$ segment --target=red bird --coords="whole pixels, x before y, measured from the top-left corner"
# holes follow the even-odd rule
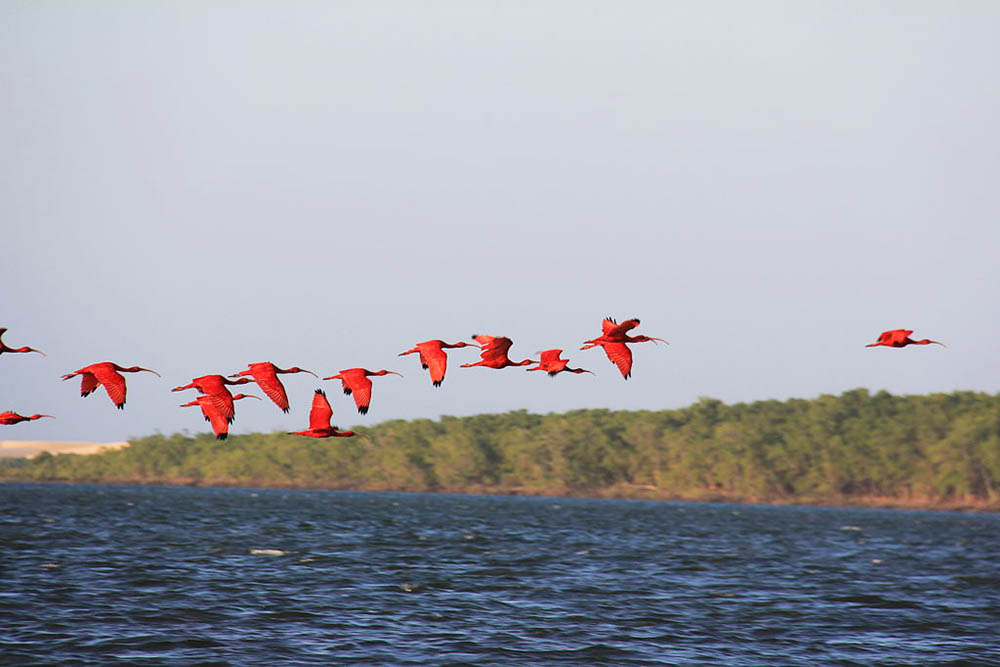
[[[13,348],[9,347],[2,342],[2,336],[8,329],[5,327],[0,327],[0,354],[7,353],[22,353],[35,352],[46,356],[42,351],[28,347]]]
[[[528,371],[535,371],[542,370],[547,371],[550,377],[554,377],[561,372],[570,372],[575,374],[584,373],[595,374],[589,370],[577,368],[576,369],[568,367],[568,360],[560,358],[562,351],[561,349],[548,349],[540,352],[541,358],[536,367],[525,369]]]
[[[883,332],[879,337],[876,343],[866,345],[866,347],[885,346],[898,348],[913,344],[915,345],[939,344],[937,345],[946,346],[942,343],[928,339],[918,340],[914,340],[908,337],[914,332],[912,330],[898,329]]]
[[[423,369],[428,370],[434,387],[440,387],[445,376],[447,364],[447,354],[444,349],[468,347],[479,347],[474,344],[463,342],[449,344],[441,340],[430,340],[418,344],[413,348],[398,355],[403,356],[419,352],[419,358]]]
[[[353,395],[357,410],[361,414],[367,414],[371,400],[372,383],[367,376],[383,376],[387,374],[394,374],[402,377],[401,373],[385,370],[373,372],[363,368],[342,369],[337,375],[323,378],[323,380],[340,379],[342,383],[344,395]]]
[[[24,416],[12,411],[6,411],[4,412],[0,412],[0,425],[13,425],[21,422],[35,420],[45,417],[55,418],[52,415],[36,414],[29,416]]]
[[[240,385],[253,382],[252,378],[243,377],[237,380],[231,381],[221,375],[212,374],[195,378],[187,385],[175,387],[171,391],[180,391],[192,388],[211,398],[220,414],[230,423],[233,421],[235,413],[233,402],[234,398],[226,386]]]
[[[119,372],[150,372],[160,377],[155,371],[137,366],[127,367],[122,367],[112,362],[101,362],[90,365],[68,374],[62,376],[63,381],[78,375],[82,376],[81,387],[81,396],[85,397],[94,391],[99,385],[103,385],[109,397],[119,410],[123,409],[126,402],[126,382]]]
[[[364,434],[352,431],[339,431],[336,426],[330,425],[333,411],[323,389],[317,389],[314,395],[309,417],[310,428],[306,430],[297,432],[289,432],[289,434],[306,436],[315,438],[364,436]]]
[[[614,319],[607,317],[602,322],[602,336],[586,341],[580,349],[584,350],[599,346],[603,348],[608,358],[619,370],[626,380],[631,376],[632,354],[626,344],[652,341],[655,345],[657,341],[667,343],[664,339],[645,336],[646,335],[628,336],[628,331],[636,327],[641,321],[637,318],[633,318],[618,324]]]
[[[288,369],[281,369],[272,363],[268,362],[250,363],[248,369],[229,376],[232,377],[251,376],[257,383],[265,394],[285,413],[289,413],[289,403],[285,389],[277,375],[302,372],[311,374],[318,378],[316,374],[310,371],[302,369],[296,366]]]
[[[482,346],[481,361],[469,364],[461,364],[462,368],[480,366],[497,369],[513,366],[522,366],[539,363],[538,361],[527,359],[517,362],[512,362],[508,356],[508,352],[513,343],[511,339],[506,337],[497,337],[486,335],[473,335],[473,339]]]
[[[212,396],[206,395],[198,397],[194,400],[180,406],[185,407],[199,405],[205,420],[211,423],[212,427],[217,439],[224,440],[228,438],[228,426],[234,421],[232,417],[227,418],[218,407]],[[258,396],[239,393],[232,397],[232,401],[240,400],[246,398],[254,398],[260,400]]]

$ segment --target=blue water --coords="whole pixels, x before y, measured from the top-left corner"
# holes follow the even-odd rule
[[[934,512],[668,503],[633,501],[271,490],[0,484],[0,659],[6,663],[77,661],[108,663],[277,663],[510,664],[543,663],[684,664],[950,663],[1000,664],[1000,516]]]

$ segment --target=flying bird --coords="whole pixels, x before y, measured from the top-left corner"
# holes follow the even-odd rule
[[[281,369],[269,361],[248,364],[249,368],[230,376],[235,377],[251,376],[257,383],[265,394],[285,413],[289,413],[289,401],[284,387],[277,374],[308,373],[318,377],[315,373],[295,366],[288,369]]]
[[[538,361],[527,359],[517,362],[511,361],[507,353],[513,344],[512,339],[505,337],[497,337],[486,335],[473,335],[472,339],[481,345],[480,361],[468,364],[461,364],[462,368],[481,366],[496,369],[500,369],[513,366],[522,366],[539,363]]]
[[[400,373],[384,370],[374,372],[363,368],[342,369],[338,374],[323,378],[322,380],[341,379],[344,395],[353,395],[357,410],[361,414],[367,414],[371,400],[372,383],[368,376],[383,376],[387,374],[394,374],[403,377]],[[316,399],[314,397],[314,408]]]
[[[655,345],[657,341],[667,343],[664,339],[641,335],[629,337],[628,332],[640,324],[639,318],[632,318],[619,324],[613,318],[607,317],[602,322],[602,336],[586,341],[580,349],[584,350],[599,346],[602,347],[609,360],[617,367],[626,381],[630,377],[633,360],[632,353],[626,344],[652,341]]]
[[[22,353],[35,352],[46,356],[42,351],[29,347],[12,348],[6,345],[2,341],[2,336],[8,329],[5,327],[0,327],[0,354],[7,353]]]
[[[584,373],[589,373],[594,374],[592,371],[579,368],[571,368],[568,366],[569,360],[561,358],[562,349],[548,349],[540,352],[540,360],[537,367],[525,369],[528,371],[535,371],[542,370],[547,372],[550,377],[554,377],[561,372],[570,372],[575,374]]]
[[[289,434],[318,438],[364,436],[364,434],[352,431],[339,431],[336,426],[330,425],[333,412],[325,393],[322,389],[316,389],[314,395],[309,417],[309,429],[297,432],[289,432]]]
[[[914,340],[909,337],[913,332],[913,330],[898,329],[883,332],[879,337],[877,342],[865,346],[870,347],[883,346],[899,348],[909,345],[921,345],[936,344],[946,346],[942,343],[928,339],[918,340]]]
[[[36,414],[29,416],[24,416],[12,411],[0,412],[0,425],[13,425],[21,422],[35,420],[45,417],[54,418],[52,415]]]
[[[175,392],[193,388],[211,398],[220,414],[230,423],[234,420],[235,410],[233,402],[234,398],[226,386],[240,385],[253,382],[253,378],[243,377],[236,380],[230,380],[219,374],[210,374],[193,379],[188,385],[174,387],[171,391]]]
[[[403,356],[415,353],[419,353],[419,358],[423,369],[428,370],[434,387],[440,387],[444,379],[447,366],[447,353],[443,350],[447,349],[467,347],[480,347],[471,343],[461,342],[450,344],[440,340],[430,340],[418,344],[413,348],[397,355]]]
[[[149,369],[136,366],[124,367],[112,362],[101,362],[90,365],[68,374],[62,376],[63,381],[78,375],[81,375],[81,396],[85,397],[92,393],[99,385],[103,385],[109,397],[119,410],[123,409],[126,402],[126,381],[119,373],[126,372],[130,373],[143,371],[152,373],[160,377],[158,373]]]
[[[204,419],[210,423],[218,440],[225,440],[228,436],[228,429],[233,420],[232,417],[227,418],[219,408],[216,401],[214,401],[212,396],[206,395],[199,396],[194,400],[181,405],[181,407],[200,406]],[[260,400],[258,396],[239,393],[232,397],[232,401],[240,400],[246,398],[254,398]]]

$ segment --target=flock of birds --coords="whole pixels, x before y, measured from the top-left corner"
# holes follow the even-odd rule
[[[234,396],[227,387],[255,383],[267,397],[286,414],[290,409],[288,397],[279,374],[308,373],[318,378],[314,372],[297,367],[282,369],[270,362],[250,363],[247,369],[230,375],[212,374],[194,378],[189,384],[172,388],[174,392],[195,388],[201,395],[180,407],[199,406],[205,421],[210,423],[217,438],[224,441],[235,418],[235,401],[250,398],[261,400],[257,395],[238,393]],[[513,344],[510,338],[500,336],[474,335],[471,342],[447,343],[438,339],[425,341],[398,355],[418,354],[423,369],[428,370],[433,387],[441,387],[447,368],[447,349],[472,347],[480,349],[480,361],[460,365],[465,368],[480,366],[493,369],[535,365],[527,371],[544,371],[553,377],[562,372],[594,374],[590,370],[569,367],[561,349],[550,349],[539,352],[539,360],[512,361],[508,353]],[[601,347],[610,361],[627,381],[631,374],[633,361],[629,345],[642,342],[668,342],[662,339],[643,335],[632,336],[628,333],[641,323],[635,317],[619,323],[610,317],[603,319],[601,336],[583,342],[582,350]],[[117,409],[123,409],[126,402],[126,382],[121,373],[149,372],[159,376],[155,371],[137,366],[124,367],[112,362],[101,362],[89,365],[62,376],[63,381],[78,376],[81,380],[81,396],[86,397],[102,385]],[[373,385],[370,377],[402,374],[388,370],[371,371],[364,368],[349,368],[321,380],[340,380],[344,393],[353,397],[358,413],[367,414],[370,405]],[[348,430],[342,431],[332,424],[333,411],[324,391],[316,388],[309,415],[309,428],[289,434],[318,438],[359,436],[364,434]],[[912,330],[898,329],[883,332],[876,342],[865,347],[884,346],[898,348],[913,345],[944,344],[937,341],[911,339]],[[52,416],[44,414],[24,416],[12,411],[0,412],[0,425],[10,425]],[[0,353],[45,353],[30,347],[11,348],[1,340],[7,329],[0,326]]]

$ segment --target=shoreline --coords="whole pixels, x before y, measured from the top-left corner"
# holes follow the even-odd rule
[[[189,487],[206,488],[237,488],[267,490],[311,490],[383,493],[426,493],[444,495],[466,495],[624,500],[639,500],[667,502],[778,506],[793,506],[868,509],[889,509],[907,511],[938,511],[964,513],[1000,513],[1000,499],[965,498],[946,500],[930,498],[903,498],[883,496],[797,497],[759,497],[713,492],[687,494],[681,493],[661,493],[649,488],[637,488],[630,493],[620,487],[587,491],[566,489],[550,490],[521,487],[492,487],[476,486],[442,489],[375,487],[353,487],[257,481],[211,480],[178,478],[164,479],[94,479],[77,480],[53,479],[30,480],[20,479],[0,479],[0,485],[13,484],[36,484]]]

